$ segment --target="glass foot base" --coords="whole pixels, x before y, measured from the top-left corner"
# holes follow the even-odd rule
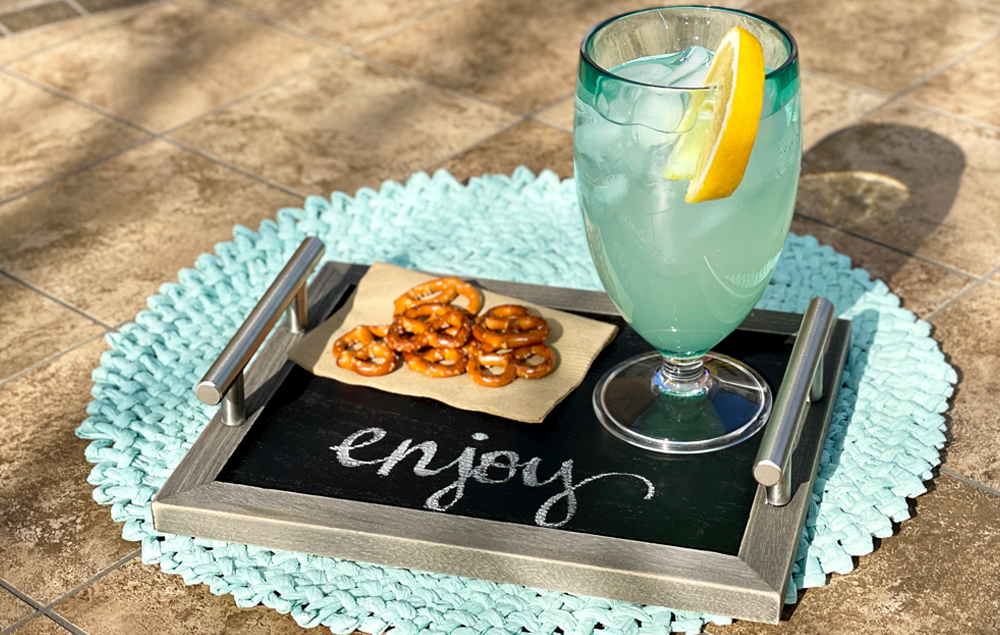
[[[688,396],[675,396],[664,392],[662,376],[663,358],[659,353],[653,352],[626,360],[615,367],[600,380],[594,392],[594,407],[599,420],[612,435],[633,445],[665,454],[690,454],[716,451],[733,446],[751,437],[766,423],[772,409],[772,396],[768,385],[758,373],[745,364],[727,356],[710,352],[703,357],[705,375],[699,382],[701,389],[694,391]]]

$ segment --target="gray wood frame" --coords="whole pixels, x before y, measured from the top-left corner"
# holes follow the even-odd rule
[[[291,368],[285,352],[301,337],[280,325],[247,371],[247,423],[236,428],[223,425],[219,414],[214,416],[152,502],[153,525],[159,531],[496,581],[775,623],[780,615],[846,353],[850,323],[838,320],[831,348],[824,377],[826,399],[812,406],[794,458],[793,497],[787,507],[768,506],[763,487],[759,487],[738,556],[559,530],[266,489],[216,481],[217,476]],[[617,311],[605,293],[479,280],[482,287],[555,308],[616,315]],[[362,266],[328,262],[310,285],[310,325],[318,325],[367,269]],[[741,328],[793,335],[798,331],[800,316],[754,311]]]

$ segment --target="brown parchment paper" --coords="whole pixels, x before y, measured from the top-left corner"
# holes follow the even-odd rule
[[[435,278],[429,275],[381,263],[375,263],[361,280],[352,296],[340,310],[306,336],[288,352],[288,358],[316,375],[330,378],[349,384],[367,386],[399,394],[432,398],[457,408],[484,412],[527,423],[538,423],[582,381],[596,356],[612,339],[618,327],[533,304],[482,289],[484,310],[502,304],[515,303],[528,307],[548,321],[552,333],[546,342],[557,354],[556,369],[545,378],[532,380],[519,378],[506,386],[495,388],[480,387],[466,374],[448,378],[430,378],[410,370],[403,365],[394,372],[378,377],[367,377],[339,367],[331,352],[334,341],[359,324],[372,325],[390,323],[393,318],[393,301],[412,287]]]

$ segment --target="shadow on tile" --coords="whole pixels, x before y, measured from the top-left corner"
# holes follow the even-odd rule
[[[948,138],[926,129],[893,123],[864,123],[841,130],[822,139],[804,154],[796,210],[799,215],[873,239],[908,254],[914,254],[948,215],[956,198],[966,161],[964,151]],[[883,266],[882,277],[891,278],[898,270]],[[900,260],[896,266],[900,268],[905,261]]]

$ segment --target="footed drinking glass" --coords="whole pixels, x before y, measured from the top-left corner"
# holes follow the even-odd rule
[[[613,435],[638,446],[665,453],[694,453],[725,449],[750,437],[765,424],[773,401],[768,384],[750,366],[710,350],[737,328],[758,301],[770,279],[791,222],[801,161],[801,131],[798,62],[795,42],[784,29],[767,19],[736,10],[693,6],[650,9],[615,17],[595,27],[582,42],[574,126],[574,157],[576,184],[591,253],[603,286],[626,321],[657,350],[620,363],[602,378],[594,393],[594,408],[601,422]],[[686,144],[680,142],[698,119],[689,112],[715,100],[715,87],[701,87],[711,56],[730,27],[742,26],[761,42],[766,70],[763,102],[756,139],[743,177],[732,196],[699,203],[684,202],[689,180],[668,178],[666,166]]]

